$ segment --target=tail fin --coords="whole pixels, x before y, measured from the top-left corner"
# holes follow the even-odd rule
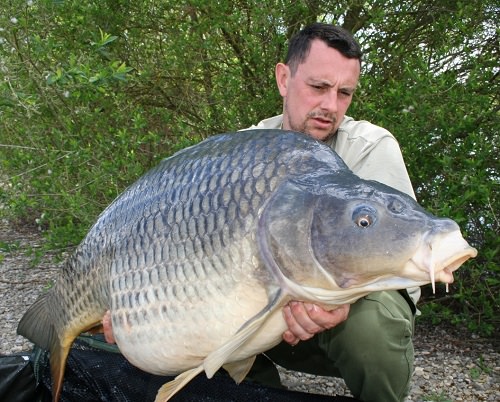
[[[58,401],[61,392],[66,360],[74,337],[68,334],[64,334],[62,339],[51,318],[51,313],[47,302],[50,297],[50,292],[41,296],[27,311],[22,318],[18,325],[17,333],[27,338],[42,348],[50,352],[50,359],[51,371],[53,382],[53,401]]]
[[[47,305],[47,301],[50,295],[50,291],[49,293],[43,294],[27,311],[23,316],[20,321],[17,328],[17,333],[25,337],[42,348],[50,350],[57,341],[58,336],[50,319],[50,313]]]

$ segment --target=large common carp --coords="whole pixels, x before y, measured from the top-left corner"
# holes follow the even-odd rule
[[[160,388],[156,400],[167,400],[202,370],[210,377],[223,366],[238,383],[245,377],[256,355],[278,344],[286,327],[281,309],[289,300],[308,301],[328,306],[351,303],[372,291],[404,288],[437,282],[453,282],[453,271],[477,253],[463,238],[456,223],[448,219],[439,219],[425,211],[410,197],[378,182],[362,180],[353,174],[338,156],[326,146],[304,135],[280,130],[256,130],[215,136],[166,159],[131,186],[105,210],[66,264],[54,287],[31,306],[20,322],[18,332],[50,352],[54,401],[60,396],[66,359],[72,343],[80,333],[98,325],[107,310],[111,311],[113,333],[120,350],[131,363],[150,373],[165,375],[179,374],[176,379]]]

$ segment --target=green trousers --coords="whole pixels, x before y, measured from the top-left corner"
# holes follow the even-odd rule
[[[413,367],[414,353],[412,339],[415,309],[412,302],[397,291],[384,291],[373,293],[359,300],[351,306],[348,319],[333,329],[325,331],[293,347],[284,342],[258,357],[249,375],[249,379],[270,386],[280,386],[279,375],[272,361],[287,369],[318,375],[343,378],[354,397],[366,402],[373,401],[382,402],[403,401],[408,394]]]

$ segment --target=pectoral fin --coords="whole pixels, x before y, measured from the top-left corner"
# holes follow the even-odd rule
[[[161,387],[156,395],[155,402],[165,402],[172,398],[179,391],[196,376],[203,371],[203,365],[184,372],[179,375],[173,380],[168,382]]]
[[[275,295],[269,304],[255,316],[241,327],[235,335],[219,348],[208,355],[205,359],[203,365],[208,378],[210,378],[224,365],[229,361],[234,352],[247,342],[263,325],[264,323],[277,307],[282,299],[282,294],[281,289],[278,289]]]
[[[281,289],[278,289],[269,304],[255,316],[244,324],[233,337],[206,357],[202,365],[182,373],[173,380],[163,385],[158,392],[156,397],[155,402],[165,402],[178,392],[197,375],[204,370],[208,378],[212,378],[215,373],[223,366],[227,369],[232,378],[238,383],[242,381],[252,366],[255,359],[255,355],[241,361],[227,363],[234,352],[248,341],[262,326],[269,316],[276,308],[282,300],[282,294]]]

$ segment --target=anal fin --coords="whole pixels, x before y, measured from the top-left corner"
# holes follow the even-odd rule
[[[235,362],[229,363],[224,364],[223,367],[229,374],[237,384],[241,383],[248,373],[252,367],[257,356],[253,356],[244,360]]]

